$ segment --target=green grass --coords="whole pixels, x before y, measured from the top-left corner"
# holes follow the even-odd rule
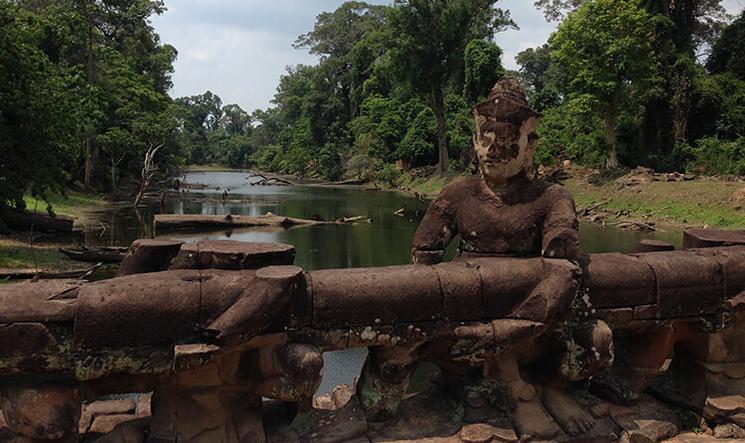
[[[99,206],[103,203],[102,196],[94,194],[86,194],[74,192],[70,192],[65,196],[57,194],[49,196],[48,201],[37,199],[31,196],[25,196],[24,199],[27,209],[32,211],[35,209],[40,212],[45,212],[48,204],[51,204],[55,213],[63,215],[77,216],[82,212]]]
[[[59,269],[70,266],[73,262],[62,254],[54,247],[45,246],[32,248],[30,245],[12,240],[0,240],[0,268],[21,269],[31,269],[35,268],[46,269]]]
[[[413,177],[406,172],[399,181],[399,188],[404,189],[410,192],[415,192],[430,197],[436,197],[443,188],[451,181],[464,176],[464,173],[448,173],[444,175],[434,175],[426,177]]]
[[[603,201],[607,201],[603,208],[613,211],[626,210],[630,211],[629,219],[639,219],[646,218],[656,222],[674,225],[708,226],[712,228],[735,229],[745,229],[745,206],[734,201],[733,196],[736,191],[743,187],[742,183],[708,180],[700,180],[684,182],[653,182],[619,189],[615,182],[599,186],[589,184],[580,179],[571,179],[564,184],[573,195],[579,209]]]

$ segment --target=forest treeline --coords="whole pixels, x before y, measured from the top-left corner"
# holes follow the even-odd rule
[[[132,182],[140,175],[146,151],[157,149],[157,164],[162,178],[177,173],[185,162],[184,145],[181,141],[180,109],[168,95],[177,51],[172,46],[162,44],[149,22],[150,17],[165,11],[163,2],[148,0],[0,0],[0,210],[3,205],[22,207],[24,193],[42,197],[74,187],[76,183],[85,190],[116,192],[122,182]]]
[[[291,66],[281,80],[271,108],[248,114],[233,107],[220,110],[218,98],[212,93],[180,100],[193,110],[191,161],[256,166],[264,170],[329,178],[359,177],[394,183],[401,168],[435,165],[440,169],[467,170],[472,163],[471,140],[472,135],[471,108],[505,72],[498,32],[518,26],[495,0],[400,0],[387,7],[348,1],[334,11],[319,15],[313,30],[298,37],[295,45],[321,57],[317,66]],[[719,0],[539,0],[534,3],[550,21],[559,21],[558,29],[544,45],[522,51],[517,57],[519,72],[511,72],[523,82],[533,106],[545,115],[538,132],[542,140],[536,160],[545,165],[567,159],[589,167],[645,166],[664,171],[688,171],[706,174],[745,174],[745,16],[729,17]],[[238,115],[240,124],[219,124],[220,119],[235,122]]]
[[[212,93],[173,99],[168,95],[177,49],[161,43],[148,18],[165,11],[163,0],[0,0],[0,204],[22,205],[23,194],[46,195],[72,186],[109,193],[137,180],[147,151],[159,148],[154,158],[159,180],[178,174],[186,164],[214,163],[332,179],[358,177],[393,184],[403,168],[433,166],[440,170],[467,170],[472,165],[472,108],[504,73],[518,76],[527,90],[531,104],[545,115],[538,130],[541,140],[537,161],[548,165],[566,159],[591,167],[639,166],[711,174],[745,174],[745,16],[728,17],[719,0],[537,0],[534,5],[559,27],[546,43],[518,54],[518,72],[505,72],[499,32],[518,26],[496,0],[394,0],[389,7],[351,1],[318,16],[314,28],[296,39],[295,46],[319,56],[319,64],[291,66],[281,78],[270,108],[248,112]]]

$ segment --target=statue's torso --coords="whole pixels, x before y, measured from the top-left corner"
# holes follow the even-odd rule
[[[521,255],[537,255],[541,253],[543,229],[544,222],[553,202],[558,198],[564,198],[569,194],[561,187],[538,180],[526,182],[507,195],[500,197],[489,190],[479,176],[472,176],[451,184],[441,194],[433,204],[434,210],[442,213],[443,217],[435,217],[431,219],[432,226],[425,226],[428,220],[424,220],[415,238],[415,247],[428,248],[427,243],[437,236],[441,227],[436,225],[448,220],[460,236],[459,253]]]
[[[510,254],[527,255],[539,254],[541,250],[542,225],[546,215],[547,206],[543,200],[547,186],[542,182],[529,182],[515,194],[503,198],[489,194],[478,177],[467,178],[466,188],[469,197],[455,201],[457,209],[457,227],[460,238],[459,250],[464,253]]]

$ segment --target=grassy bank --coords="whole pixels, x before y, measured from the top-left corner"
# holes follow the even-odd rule
[[[217,164],[209,164],[207,165],[188,165],[184,170],[184,172],[245,172],[249,169],[240,169],[232,168],[228,166]]]
[[[737,201],[735,194],[738,190],[745,189],[745,183],[706,178],[690,181],[673,182],[657,181],[622,188],[613,180],[599,184],[588,183],[587,176],[575,173],[564,184],[574,196],[578,208],[583,208],[603,202],[602,208],[610,212],[626,211],[625,219],[652,222],[673,226],[683,227],[690,226],[729,229],[745,229],[745,200]],[[399,186],[406,191],[434,198],[446,184],[462,175],[452,174],[444,176],[414,177],[404,173]]]
[[[745,229],[745,201],[738,202],[733,195],[739,190],[745,188],[745,183],[718,180],[709,178],[692,181],[676,182],[651,182],[628,187],[620,187],[614,182],[601,185],[588,184],[584,178],[572,178],[564,184],[572,193],[579,208],[585,207],[605,201],[603,208],[611,212],[629,210],[628,219],[647,220],[665,224],[728,229]]]
[[[403,174],[399,181],[399,188],[407,192],[415,193],[427,197],[432,198],[436,197],[443,188],[451,181],[465,176],[465,173],[450,173],[443,175],[434,174],[429,176],[414,176],[408,172]]]
[[[58,251],[59,244],[51,244],[45,243],[32,245],[24,239],[18,238],[0,238],[0,269],[24,269],[57,270],[68,269],[78,267],[82,267],[80,263],[71,260]]]
[[[49,196],[48,201],[37,199],[31,196],[25,196],[24,199],[27,209],[31,211],[46,212],[47,205],[51,205],[55,213],[75,217],[79,217],[105,203],[102,196],[94,194],[87,194],[76,192],[70,192],[66,195],[53,195]]]
[[[71,260],[59,252],[58,248],[65,244],[54,241],[34,244],[32,245],[28,234],[19,232],[10,237],[0,237],[0,268],[11,269],[31,269],[58,270],[74,268],[79,268],[81,264]],[[77,217],[76,223],[85,219],[90,212],[101,207],[105,203],[100,195],[71,192],[66,195],[50,195],[48,201],[38,200],[30,196],[24,198],[28,210],[32,211],[45,212],[49,203],[56,214]]]

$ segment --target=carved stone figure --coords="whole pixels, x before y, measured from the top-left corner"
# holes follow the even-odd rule
[[[576,258],[579,252],[575,205],[569,192],[559,185],[547,183],[533,177],[533,159],[538,140],[535,132],[540,115],[529,107],[522,89],[513,77],[504,77],[494,86],[487,99],[473,108],[476,128],[473,142],[479,164],[479,174],[450,183],[430,206],[415,235],[413,253],[415,262],[430,264],[440,262],[448,244],[456,234],[460,235],[459,254],[466,256],[481,255],[542,256],[554,258]]]
[[[572,197],[563,187],[536,179],[533,175],[533,158],[538,139],[535,132],[540,115],[529,107],[523,91],[515,78],[505,76],[494,86],[486,100],[474,107],[475,133],[473,142],[479,166],[479,174],[449,184],[430,206],[414,237],[413,258],[416,263],[433,264],[442,261],[446,247],[457,234],[460,238],[456,260],[485,256],[543,256],[549,258],[576,259],[579,253],[576,210]],[[594,419],[563,393],[563,384],[558,382],[558,370],[545,390],[542,403],[534,386],[522,379],[518,364],[519,346],[534,339],[567,313],[576,293],[578,278],[548,274],[516,305],[505,299],[501,317],[487,324],[466,325],[456,329],[457,339],[475,342],[468,352],[481,354],[477,359],[472,353],[470,363],[483,365],[488,376],[504,384],[514,406],[514,419],[522,433],[540,438],[554,438],[559,430],[545,412],[544,405],[569,434],[578,434],[592,427]],[[390,389],[395,383],[377,381],[381,374],[396,374],[403,387],[414,367],[411,359],[404,364],[393,355],[403,352],[385,348],[372,348],[360,382],[360,397],[372,417],[392,415],[397,405],[393,392],[382,394],[374,385],[386,385]],[[612,359],[611,330],[601,321],[592,324],[584,345],[598,349],[600,367]],[[452,347],[444,346],[434,358],[443,366],[449,366],[445,360],[452,359]],[[497,343],[498,352],[488,351],[490,341]],[[398,362],[395,371],[390,368],[394,361]],[[380,403],[389,402],[382,411]],[[563,379],[571,377],[564,370]],[[367,398],[381,399],[375,403]]]

